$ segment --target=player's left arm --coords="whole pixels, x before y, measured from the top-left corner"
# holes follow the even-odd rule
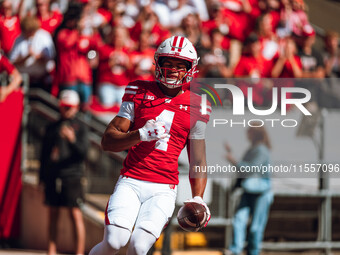
[[[198,196],[202,198],[204,193],[207,181],[207,175],[206,171],[201,170],[205,170],[207,165],[206,160],[206,152],[205,139],[190,139],[187,145],[188,152],[190,164],[189,173],[189,177],[192,193],[192,197]]]
[[[192,193],[192,199],[187,200],[186,202],[196,202],[205,206],[207,215],[206,221],[203,226],[206,227],[211,217],[210,209],[208,208],[207,204],[203,201],[203,197],[205,189],[207,182],[207,174],[205,170],[207,166],[206,159],[206,152],[205,139],[189,139],[187,146],[189,158],[190,166],[189,173],[189,177]]]

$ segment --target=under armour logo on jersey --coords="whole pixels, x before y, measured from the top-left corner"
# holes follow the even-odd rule
[[[183,47],[184,40],[185,38],[181,36],[175,36],[171,46],[172,46],[171,51],[175,51],[177,49],[178,52],[182,52],[181,51]]]
[[[188,106],[186,106],[180,105],[180,109],[183,110],[181,109],[187,110],[188,108]]]
[[[171,101],[171,99],[165,99],[165,103],[170,103]]]

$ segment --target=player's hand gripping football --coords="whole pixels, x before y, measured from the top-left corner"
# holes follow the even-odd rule
[[[158,121],[151,119],[152,120],[148,120],[145,125],[141,128],[139,130],[140,136],[140,140],[143,141],[150,141],[162,139],[163,139],[170,135],[166,132],[166,131],[164,122]]]
[[[204,225],[204,227],[206,227],[211,217],[210,209],[209,209],[207,205],[200,196],[196,196],[193,198],[189,199],[184,202],[184,204],[188,203],[193,202],[203,205],[205,208],[207,213],[207,217],[206,221]]]

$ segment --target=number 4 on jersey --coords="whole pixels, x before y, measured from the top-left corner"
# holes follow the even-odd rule
[[[170,133],[171,128],[175,113],[176,112],[174,112],[167,110],[163,110],[160,115],[156,117],[156,121],[161,121],[165,123],[165,127],[166,131],[170,134]],[[167,151],[168,145],[168,143],[170,139],[170,135],[167,138],[161,139],[156,142],[155,147],[156,149],[164,151]]]

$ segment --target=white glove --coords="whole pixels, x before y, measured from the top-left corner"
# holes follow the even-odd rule
[[[207,216],[208,216],[206,222],[205,221],[204,227],[206,227],[211,217],[210,209],[209,209],[207,205],[200,196],[196,196],[193,198],[189,199],[184,202],[184,204],[191,202],[194,202],[202,205],[206,208]]]
[[[150,141],[162,139],[166,138],[170,134],[166,133],[165,127],[165,123],[160,121],[156,121],[152,119],[150,120],[148,120],[145,125],[141,128],[139,130],[140,137],[141,141]]]

